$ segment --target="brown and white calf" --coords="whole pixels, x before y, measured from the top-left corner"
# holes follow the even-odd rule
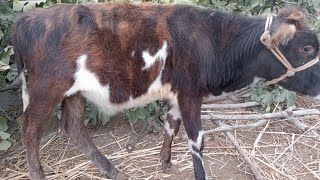
[[[181,121],[184,123],[193,159],[195,179],[206,179],[202,156],[204,134],[201,126],[200,109],[203,97],[208,96],[215,96],[240,89],[249,85],[257,78],[269,81],[286,73],[287,69],[267,47],[279,47],[281,51],[293,67],[298,67],[316,58],[319,50],[319,43],[315,33],[309,29],[302,11],[295,7],[285,7],[274,17],[267,35],[269,42],[268,46],[261,43],[260,37],[265,31],[266,17],[248,17],[238,14],[230,14],[206,8],[187,5],[165,5],[146,3],[139,4],[102,3],[98,4],[80,5],[63,4],[46,9],[37,9],[24,13],[17,21],[13,29],[12,38],[20,79],[22,80],[22,92],[23,104],[22,125],[23,141],[26,147],[29,176],[32,180],[45,178],[39,158],[39,143],[43,129],[55,107],[61,102],[63,107],[61,127],[82,152],[94,163],[102,174],[112,179],[126,179],[125,175],[115,168],[105,156],[99,152],[90,139],[83,124],[85,113],[85,100],[91,101],[99,107],[109,113],[114,113],[127,108],[144,105],[158,99],[166,99],[172,104],[165,124],[166,130],[160,156],[165,170],[171,167],[171,150],[172,138],[177,134]],[[291,90],[316,97],[320,90],[320,65],[318,63],[310,67],[280,81],[279,84]],[[28,85],[26,80],[25,71],[28,75]]]

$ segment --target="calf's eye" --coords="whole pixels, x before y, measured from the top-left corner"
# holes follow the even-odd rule
[[[313,47],[314,46],[308,45],[306,47],[305,45],[302,49],[302,52],[306,54],[313,54],[315,50]]]

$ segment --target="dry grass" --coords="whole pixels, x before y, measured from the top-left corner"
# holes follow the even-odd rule
[[[320,123],[320,118],[317,116],[306,116],[300,120],[311,127],[307,132],[302,132],[287,122],[283,119],[278,119],[270,120],[265,126],[257,128],[253,130],[237,130],[232,133],[236,138],[238,142],[255,164],[265,179],[275,179],[279,180],[286,179],[320,179],[320,139],[313,134],[311,129],[319,133]],[[163,138],[161,133],[152,133],[143,138],[141,142],[137,144],[136,150],[129,154],[125,148],[127,143],[133,140],[131,136],[135,137],[132,132],[131,127],[122,120],[117,123],[113,123],[109,126],[91,133],[94,141],[102,153],[106,155],[114,164],[132,179],[193,179],[193,169],[191,155],[186,143],[181,136],[175,138],[172,151],[172,163],[178,167],[180,174],[169,175],[162,172],[159,156]],[[98,172],[95,166],[82,155],[67,137],[59,133],[54,133],[45,137],[42,142],[41,149],[41,161],[48,179],[105,179]],[[215,134],[206,135],[205,140],[204,159],[209,179],[253,179],[250,171],[248,167],[225,136],[220,132]],[[24,156],[25,152],[24,146],[20,145],[10,152],[6,154],[6,166],[0,174],[0,179],[27,179],[27,172],[25,158]],[[299,97],[299,105],[308,108],[318,108],[319,104],[312,100],[305,98]],[[239,114],[252,113],[252,111],[245,109],[239,109],[226,111],[227,114]],[[203,126],[205,130],[211,129],[216,127],[211,121],[203,121]],[[224,123],[231,125],[245,124],[247,121],[225,121]],[[183,127],[179,130],[184,133]]]

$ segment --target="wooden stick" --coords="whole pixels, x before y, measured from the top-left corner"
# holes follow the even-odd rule
[[[287,122],[288,122],[293,125],[299,129],[303,131],[305,131],[310,127],[300,121],[299,119],[295,118],[288,118]]]
[[[246,87],[246,88],[230,93],[223,94],[218,96],[208,96],[203,98],[203,102],[204,104],[208,104],[219,101],[228,100],[228,99],[235,100],[238,98],[246,96],[250,91],[250,87]]]
[[[310,127],[298,119],[296,118],[288,118],[287,122],[288,122],[304,132],[308,130]],[[314,135],[314,136],[318,137],[320,136],[315,130],[311,130],[311,131]]]
[[[248,165],[250,169],[254,175],[255,179],[259,180],[263,180],[264,179],[259,171],[256,167],[256,166],[250,159],[247,155],[245,151],[241,148],[239,144],[233,135],[229,132],[224,132],[224,133],[228,138],[242,157],[244,160]],[[227,126],[219,121],[212,121],[220,127]]]
[[[307,132],[312,130],[314,128],[320,124],[320,122],[317,123],[310,128],[302,134],[295,140],[286,148],[285,148],[283,152],[281,153],[280,154],[274,161],[273,159],[273,163],[277,163],[275,162],[282,157],[285,152],[287,152],[287,150],[291,148],[302,136],[303,138],[303,135],[307,133]]]
[[[245,103],[226,104],[207,104],[209,105],[203,104],[201,108],[204,109],[223,109],[238,108],[242,108],[256,106],[260,105],[260,103],[256,102],[247,102]]]
[[[205,131],[203,132],[206,134],[221,132],[233,131],[237,129],[253,129],[257,127],[265,125],[267,122],[267,120],[262,120],[258,121],[258,122],[245,125],[238,125],[232,126],[228,125],[220,126],[217,128]]]
[[[254,158],[262,163],[273,170],[286,177],[290,180],[298,180],[296,178],[286,174],[282,171],[271,165],[267,163],[255,156],[252,157]]]
[[[288,111],[279,112],[273,113],[260,114],[242,115],[216,115],[212,113],[211,113],[208,115],[201,115],[201,119],[206,120],[217,120],[221,119],[228,120],[248,120],[252,119],[254,120],[263,119],[280,118],[297,116],[314,115],[320,115],[320,111],[316,109],[305,109],[307,110]]]

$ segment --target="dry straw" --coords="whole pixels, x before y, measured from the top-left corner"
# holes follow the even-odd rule
[[[229,179],[233,178],[242,179],[275,179],[279,180],[292,179],[320,179],[320,140],[318,135],[320,124],[319,111],[316,109],[320,106],[316,101],[299,96],[299,105],[307,109],[298,108],[278,114],[274,117],[255,118],[260,115],[248,110],[246,105],[259,105],[255,102],[244,104],[231,105],[225,104],[221,106],[204,104],[202,114],[204,118],[203,125],[206,132],[204,155],[206,169],[209,179]],[[172,174],[166,174],[162,172],[159,156],[163,137],[163,133],[152,133],[147,135],[136,145],[136,149],[130,153],[125,149],[127,144],[132,142],[137,135],[131,130],[131,126],[124,121],[120,119],[121,123],[114,127],[107,127],[91,133],[94,141],[100,151],[104,154],[120,169],[132,179],[193,179],[193,167],[191,154],[185,141],[183,125],[180,129],[181,133],[174,139],[172,150],[172,162],[178,169],[180,173]],[[82,155],[71,141],[59,131],[43,138],[41,145],[41,161],[48,179],[107,179],[99,174],[96,167]],[[4,158],[1,169],[0,178],[4,180],[21,179],[28,179],[25,157],[25,148],[17,142],[15,147],[5,154],[0,155]],[[228,117],[239,117],[254,115],[250,121],[242,119],[223,120],[223,116]],[[205,119],[215,119],[218,114],[220,119],[214,123]],[[298,116],[294,116],[298,111],[303,113]]]

